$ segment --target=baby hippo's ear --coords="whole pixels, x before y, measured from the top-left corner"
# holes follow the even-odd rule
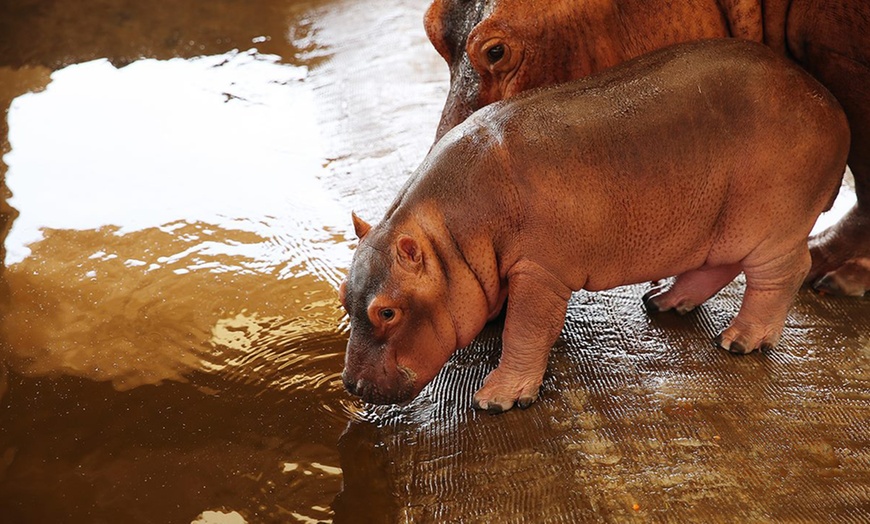
[[[396,243],[398,259],[404,268],[411,271],[419,271],[422,267],[423,255],[419,243],[413,238],[407,235],[400,235]]]
[[[372,226],[359,217],[352,211],[352,219],[355,232],[359,240],[362,240],[364,236],[368,233]]]

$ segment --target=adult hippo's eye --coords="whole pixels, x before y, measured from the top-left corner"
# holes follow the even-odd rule
[[[389,322],[395,318],[395,310],[388,308],[384,308],[379,311],[379,315],[384,322]]]
[[[489,48],[486,52],[487,58],[492,65],[502,59],[504,55],[505,49],[503,44],[498,44]]]

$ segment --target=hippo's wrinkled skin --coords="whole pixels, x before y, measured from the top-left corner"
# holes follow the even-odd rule
[[[702,38],[735,37],[762,42],[799,63],[834,94],[845,109],[852,131],[852,146],[848,161],[856,181],[858,203],[839,223],[811,240],[812,268],[806,280],[825,293],[861,296],[870,289],[870,0],[434,0],[427,12],[424,23],[431,42],[449,64],[451,76],[450,89],[438,129],[437,138],[482,106],[532,88],[583,77],[641,54],[673,44]]]
[[[437,373],[455,350],[468,344],[507,304],[501,361],[474,397],[477,407],[498,411],[535,400],[550,350],[560,332],[571,292],[583,289],[591,291],[678,275],[673,288],[644,297],[649,310],[688,310],[706,301],[743,270],[747,283],[741,310],[716,343],[738,354],[777,343],[794,294],[810,266],[806,237],[819,214],[833,201],[844,169],[849,142],[849,128],[839,104],[816,80],[763,45],[734,39],[720,39],[673,47],[649,54],[586,79],[526,93],[484,108],[442,137],[406,184],[379,224],[373,227],[353,216],[360,243],[339,294],[352,323],[343,379],[348,390],[375,404],[413,399]]]

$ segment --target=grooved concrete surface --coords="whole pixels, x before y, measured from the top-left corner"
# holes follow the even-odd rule
[[[711,341],[737,310],[744,284],[739,280],[698,310],[687,315],[663,314],[651,318],[642,310],[640,298],[646,286],[633,286],[596,294],[578,293],[572,301],[563,335],[552,353],[540,400],[530,408],[495,416],[471,410],[471,396],[498,358],[500,325],[493,325],[469,347],[459,352],[425,392],[407,407],[371,410],[368,418],[383,446],[381,460],[396,499],[396,521],[411,522],[870,522],[870,310],[866,301],[825,298],[802,290],[778,348],[768,353],[735,356],[713,347]],[[352,424],[345,438],[357,430]]]

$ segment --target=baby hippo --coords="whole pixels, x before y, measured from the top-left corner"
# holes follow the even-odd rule
[[[684,44],[651,53],[590,78],[522,94],[484,108],[440,139],[402,189],[380,223],[373,227],[353,215],[359,245],[339,294],[351,325],[343,381],[349,391],[371,403],[394,403],[412,400],[436,375],[456,349],[466,346],[506,305],[501,360],[474,396],[474,406],[496,412],[529,405],[536,399],[551,348],[561,332],[569,298],[575,290],[595,291],[677,275],[671,289],[654,291],[643,299],[650,311],[688,311],[712,297],[742,271],[747,280],[740,312],[716,339],[717,346],[738,354],[776,345],[795,294],[811,264],[806,239],[819,214],[831,205],[844,171],[849,144],[847,121],[836,100],[808,74],[760,44],[728,38]]]

